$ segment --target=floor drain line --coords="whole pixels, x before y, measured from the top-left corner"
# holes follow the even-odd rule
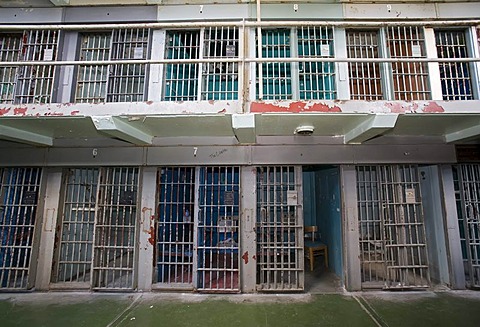
[[[388,327],[388,324],[382,320],[374,310],[368,303],[365,299],[357,297],[358,296],[353,295],[353,297],[357,302],[359,304],[363,311],[367,313],[367,314],[374,322],[378,327]]]

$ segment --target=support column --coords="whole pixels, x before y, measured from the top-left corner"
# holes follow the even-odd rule
[[[138,258],[138,290],[143,291],[151,291],[153,279],[153,258],[155,242],[155,207],[156,203],[155,199],[156,195],[156,181],[157,167],[144,167],[143,169],[141,189],[141,205],[140,222]]]
[[[452,289],[465,289],[465,274],[461,246],[460,233],[458,225],[458,218],[457,213],[455,192],[453,178],[452,165],[440,165],[441,188],[444,201],[444,205],[446,232],[447,255],[449,258],[450,284]]]
[[[348,63],[343,62],[341,63],[335,63],[336,67],[336,81],[337,99],[342,100],[350,100],[350,89],[348,71]],[[334,53],[336,58],[348,58],[347,47],[346,48],[347,41],[346,36],[346,32],[344,28],[335,28],[334,33],[335,44],[335,49]]]
[[[55,233],[57,222],[57,218],[60,214],[59,209],[60,192],[62,177],[62,168],[50,168],[45,170],[46,184],[43,213],[43,220],[41,226],[38,259],[38,263],[36,273],[35,289],[43,291],[48,290],[49,288],[54,250]]]
[[[240,253],[241,259],[240,263],[241,285],[241,291],[244,293],[251,293],[255,291],[256,281],[256,207],[256,171],[255,167],[249,166],[245,166],[241,168],[241,201],[240,205],[241,209],[240,220]]]
[[[162,85],[163,81],[164,67],[166,65],[158,64],[150,64],[149,76],[148,85],[148,92],[147,96],[149,101],[161,101],[163,94],[163,90]],[[152,32],[152,38],[151,59],[163,59],[166,39],[166,34],[165,30],[157,30],[153,29]]]
[[[343,203],[342,208],[344,261],[345,286],[348,291],[357,291],[361,290],[361,272],[360,259],[359,240],[358,217],[358,210],[356,184],[356,173],[355,166],[351,165],[340,165],[341,177],[341,198]]]

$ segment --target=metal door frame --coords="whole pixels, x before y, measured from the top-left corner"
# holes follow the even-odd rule
[[[257,238],[257,266],[256,289],[263,292],[270,291],[278,292],[299,291],[304,291],[304,238],[302,172],[302,166],[261,166],[257,168],[256,188],[257,192],[256,228]],[[273,183],[262,181],[263,169],[267,169],[266,175],[268,179],[272,169],[274,176]],[[294,181],[290,181],[290,175],[284,180],[284,173],[289,174],[292,169]],[[272,215],[266,206],[275,210]],[[285,253],[287,253],[288,262],[285,262]],[[280,181],[276,180],[278,172],[280,176]],[[285,246],[285,235],[287,239],[287,246]],[[277,199],[279,190],[281,198]],[[294,217],[290,217],[293,209]],[[271,253],[273,253],[273,260],[271,260]],[[264,220],[269,223],[265,225]],[[273,231],[273,240],[271,235]],[[289,266],[293,263],[293,267]]]
[[[480,217],[479,213],[480,205],[480,164],[463,164],[457,166],[457,173],[458,183],[455,188],[455,192],[459,192],[460,198],[457,202],[457,212],[462,213],[458,217],[458,221],[460,232],[460,238],[462,247],[466,287],[475,289],[480,287]],[[478,241],[472,245],[472,232],[473,234],[473,239]],[[467,202],[467,186],[470,200]],[[467,180],[466,174],[473,178]]]
[[[142,170],[138,167],[93,167],[91,168],[72,168],[63,170],[61,191],[63,200],[60,205],[59,216],[57,220],[57,232],[54,253],[56,258],[53,264],[50,289],[80,289],[85,288],[97,291],[133,291],[137,284],[139,227],[140,205],[140,183],[142,176]],[[94,209],[93,230],[91,235],[92,243],[90,263],[90,276],[88,281],[82,282],[55,282],[55,274],[60,261],[62,241],[62,227],[65,215],[67,195],[67,172],[74,170],[96,170],[99,174],[90,182],[96,186]],[[120,287],[99,286],[102,276],[99,275],[100,271],[131,270],[131,283],[125,287],[120,283]],[[96,252],[100,250],[104,255],[107,248],[114,251],[127,248],[127,252],[134,251],[132,255],[126,254],[128,267],[124,266],[122,261],[119,267],[103,266],[99,263]],[[118,224],[119,220],[111,221],[115,214],[115,208],[121,211],[129,206],[130,214],[123,215],[125,222],[130,221],[130,224]],[[109,174],[116,171],[121,175],[118,181],[105,180]],[[123,244],[125,234],[119,234],[117,228],[124,232],[133,229],[127,237],[127,245]],[[114,240],[115,244],[99,244],[104,239],[110,242]],[[103,187],[105,192],[103,205],[100,196]],[[105,216],[106,224],[101,224],[99,216]],[[100,240],[98,230],[103,227],[105,229]],[[110,198],[105,197],[108,192],[107,188],[111,191]],[[72,204],[81,204],[81,201],[77,201]],[[122,251],[121,260],[125,259]],[[122,198],[121,190],[125,191]],[[134,188],[133,192],[127,187]],[[133,234],[133,241],[129,236]],[[117,246],[116,241],[122,243]],[[124,277],[120,271],[120,278]],[[122,182],[124,176],[126,182]],[[112,209],[110,213],[107,209]]]
[[[32,167],[14,167],[10,168],[0,168],[0,196],[2,196],[2,192],[4,189],[3,177],[5,172],[14,170],[18,171],[23,170],[24,174],[27,169],[36,170],[37,175],[34,179],[38,180],[37,184],[27,184],[29,187],[33,185],[35,189],[35,199],[33,199],[27,193],[26,197],[22,197],[21,207],[27,204],[23,202],[35,200],[35,204],[30,204],[35,213],[29,218],[34,220],[33,224],[29,224],[31,228],[33,228],[32,236],[27,236],[28,247],[30,251],[29,261],[26,268],[26,276],[21,277],[22,279],[26,278],[26,281],[21,281],[20,287],[2,287],[2,283],[0,278],[0,291],[23,291],[33,289],[35,282],[36,272],[39,249],[40,236],[42,223],[44,203],[43,201],[39,201],[45,193],[45,189],[44,172],[42,168]],[[8,206],[3,201],[3,196],[0,203],[0,206],[4,207]],[[25,196],[23,188],[21,191],[22,196]],[[18,188],[18,183],[14,185]],[[21,267],[12,267],[16,269]],[[3,267],[4,263],[0,262]]]
[[[430,287],[430,281],[427,244],[421,195],[419,174],[417,165],[405,165],[357,166],[357,193],[360,193],[360,183],[375,182],[379,203],[378,213],[380,222],[380,238],[373,248],[367,244],[367,253],[380,251],[382,260],[373,262],[380,263],[383,267],[383,279],[381,276],[371,283],[363,278],[367,275],[362,271],[362,288],[377,287],[383,282],[383,288],[388,290],[397,289],[422,289]],[[370,173],[375,172],[375,180],[359,180],[359,173],[362,168],[369,168]],[[362,220],[362,216],[366,214],[362,209],[360,197],[358,202],[359,210],[359,230],[362,231],[362,223],[367,223],[371,220]],[[364,261],[362,248],[366,243],[359,234],[359,242],[361,257],[361,265],[372,263],[370,260]],[[368,201],[365,196],[365,203],[371,202],[372,198]]]
[[[241,293],[240,240],[241,223],[240,219],[241,209],[241,196],[242,192],[241,177],[242,170],[240,166],[229,165],[231,166],[213,166],[197,167],[196,174],[196,192],[195,210],[197,217],[194,226],[194,238],[196,245],[196,253],[194,257],[195,271],[194,284],[197,291],[208,293]],[[207,174],[210,168],[213,175],[218,171],[218,183],[214,179],[214,175],[209,185]],[[218,187],[217,195],[211,192],[209,201],[206,197],[210,186],[212,190]],[[221,181],[222,173],[225,173],[225,182]],[[201,200],[202,186],[205,198]],[[212,273],[216,273],[216,278],[212,278]],[[227,181],[230,173],[231,180]],[[205,209],[210,208],[208,213]],[[209,255],[208,262],[206,254]]]
[[[194,289],[196,278],[196,224],[198,210],[195,209],[198,195],[197,188],[198,188],[197,169],[193,166],[182,167],[178,166],[166,166],[158,168],[157,173],[157,181],[156,186],[157,190],[156,205],[157,210],[156,215],[155,234],[156,232],[154,255],[154,288],[179,289]],[[181,183],[172,176],[171,181],[165,181],[165,193],[162,199],[162,178],[164,169],[171,169],[173,173],[187,173],[187,168],[191,174],[190,183],[185,182]],[[180,225],[182,234],[181,238],[180,253],[178,249],[177,241],[179,234],[174,240],[169,232],[168,241],[162,242],[160,238],[160,227],[162,224],[173,225],[168,230],[176,229],[174,233],[178,233],[178,228]],[[160,281],[158,266],[160,265],[173,266],[175,267],[174,280],[172,283],[170,273],[166,281]],[[180,186],[183,185],[184,190],[182,201],[178,198],[178,193],[176,202],[173,195],[168,195],[169,191],[168,186]],[[160,209],[162,205],[165,206],[164,211],[170,211],[169,218],[176,216],[177,221],[170,220],[162,223]],[[167,248],[168,253],[167,260],[160,261],[160,247]],[[190,266],[185,276],[183,267],[180,276],[177,273],[177,266]],[[184,252],[191,246],[191,262],[184,261],[185,257],[190,256]],[[185,242],[184,238],[185,232],[185,227],[188,227],[188,236],[192,238],[189,242]],[[177,258],[179,253],[182,254],[180,264],[176,261],[173,262],[173,257]],[[179,220],[179,214],[178,209],[183,206],[182,221]],[[189,198],[187,199],[186,193],[189,186]],[[166,207],[172,205],[175,209]],[[185,282],[185,277],[190,281]],[[170,247],[175,249],[173,253]],[[172,212],[176,210],[176,215]],[[180,277],[181,282],[177,282]]]

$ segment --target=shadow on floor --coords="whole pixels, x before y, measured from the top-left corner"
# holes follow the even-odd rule
[[[340,278],[332,272],[327,269],[324,265],[320,264],[316,264],[313,271],[310,271],[309,267],[310,266],[306,265],[305,270],[305,292],[313,294],[342,293],[344,290]]]

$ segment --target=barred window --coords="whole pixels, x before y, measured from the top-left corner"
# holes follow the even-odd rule
[[[349,65],[349,75],[351,99],[356,100],[381,100],[384,99],[382,87],[382,76],[379,62],[351,62]],[[378,31],[369,31],[349,30],[347,33],[347,52],[349,58],[379,58],[379,52]]]
[[[392,65],[392,73],[394,97],[395,100],[426,100],[430,99],[430,87],[428,81],[428,71],[426,62],[394,62]],[[387,49],[388,53],[391,58],[426,58],[425,45],[423,27],[411,26],[404,26],[400,27],[391,27],[387,28]]]
[[[144,101],[146,97],[145,84],[146,64],[81,64],[78,69],[75,98],[75,102],[97,103],[102,102],[129,102]],[[148,55],[149,29],[122,29],[109,32],[86,33],[81,36],[80,55],[80,61],[101,61],[131,59],[146,59]]]
[[[439,65],[443,98],[445,100],[472,100],[473,96],[471,82],[470,64],[465,62],[440,62]],[[465,32],[462,30],[447,30],[443,31],[439,30],[435,34],[438,58],[466,58],[469,56],[465,37]]]
[[[55,73],[55,67],[51,65],[43,65],[21,66],[12,64],[11,66],[4,66],[0,67],[0,103],[49,103],[52,99],[53,84]],[[57,59],[59,31],[53,30],[43,30],[39,31],[24,31],[20,33],[4,33],[0,34],[0,61],[4,62],[7,61],[15,62],[24,61],[52,61]]]

